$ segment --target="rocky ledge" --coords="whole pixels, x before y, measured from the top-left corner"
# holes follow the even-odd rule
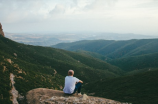
[[[39,89],[34,89],[28,92],[26,96],[27,102],[29,104],[130,104],[128,103],[123,103],[116,101],[108,99],[97,97],[87,96],[86,94],[80,95],[81,96],[75,94],[73,95],[67,95],[63,93],[63,91],[54,90],[50,89],[42,88],[37,88]]]
[[[0,36],[1,34],[4,38],[4,34],[1,23],[0,24]]]

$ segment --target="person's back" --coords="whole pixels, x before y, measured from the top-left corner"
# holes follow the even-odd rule
[[[63,91],[65,92],[63,93],[67,93],[70,94],[74,92],[76,82],[79,82],[79,79],[75,77],[71,76],[66,76],[65,79],[65,86]]]
[[[68,72],[68,76],[65,77],[65,85],[64,90],[63,88],[64,93],[68,94],[72,94],[76,92],[78,89],[78,93],[80,93],[81,87],[81,83],[84,83],[82,81],[75,77],[73,77],[74,73],[74,71],[73,70],[69,70]]]

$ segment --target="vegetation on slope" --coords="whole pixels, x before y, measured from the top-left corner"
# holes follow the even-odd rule
[[[158,67],[158,56],[157,51],[158,53],[158,48],[154,48],[158,46],[158,39],[143,39],[139,40],[132,40],[122,41],[96,40],[88,40],[70,43],[63,43],[55,45],[55,47],[61,48],[73,51],[77,50],[76,51],[79,53],[91,56],[96,58],[101,59],[113,65],[117,66],[123,70],[127,74],[134,74],[142,72],[149,70],[156,70],[154,69]],[[106,58],[107,60],[104,59]]]
[[[0,57],[0,77],[1,75],[0,80],[0,102],[3,104],[12,104],[10,100],[10,96],[9,91],[11,90],[10,81],[10,77],[9,79],[10,73],[10,71],[8,70],[5,71],[5,68],[6,64],[2,62],[4,61],[1,55]]]
[[[125,57],[130,56],[134,56],[146,54],[158,52],[158,48],[154,48],[158,46],[158,39],[143,39],[139,40],[132,40],[122,41],[104,40],[89,40],[81,41],[70,43],[61,43],[51,47],[54,47],[64,49],[71,51],[82,50],[98,53],[105,56],[113,59]]]
[[[63,50],[46,47],[34,46],[17,43],[4,37],[0,37],[0,49],[1,63],[5,63],[0,65],[2,66],[0,67],[6,66],[6,70],[3,74],[4,78],[3,80],[7,83],[4,89],[4,86],[0,86],[1,92],[2,92],[5,88],[7,92],[8,93],[4,92],[1,94],[5,93],[7,97],[5,98],[9,100],[8,94],[10,88],[9,82],[9,74],[12,73],[15,75],[15,86],[21,95],[25,95],[27,91],[31,90],[32,89],[40,87],[51,88],[60,90],[63,88],[64,82],[64,78],[67,74],[68,69],[73,69],[75,72],[75,76],[84,81],[85,83],[99,79],[106,78],[106,79],[115,77],[120,76],[120,75],[122,71],[117,67],[111,65],[105,62],[91,57],[85,56],[72,52],[65,51]],[[10,64],[6,61],[4,61],[8,59],[12,60]],[[4,69],[0,68],[1,72]],[[0,100],[3,100],[2,96]],[[53,74],[56,73],[55,75]]]
[[[123,77],[119,77],[112,79],[98,79],[98,81],[87,83],[84,87],[85,92],[87,91],[88,94],[95,94],[93,95],[98,96],[125,102],[130,102],[134,104],[154,104],[158,102],[158,97],[156,92],[158,92],[157,85],[158,87],[157,79],[158,81],[157,73],[158,75],[158,48],[156,48],[158,44],[158,39],[141,39],[143,40],[138,40],[118,41],[100,40],[86,41],[82,41],[64,44],[65,43],[62,43],[54,46],[57,48],[60,48],[72,51],[76,51],[81,54],[86,55],[87,55],[100,59],[106,57],[110,57],[110,61],[108,58],[107,62],[113,65],[117,66],[125,72]],[[101,55],[105,56],[103,57],[99,56]]]
[[[89,54],[92,56],[100,57],[93,53],[86,53],[81,55],[80,53],[66,51],[64,50],[47,47],[34,46],[21,44],[15,42],[3,37],[0,37],[0,69],[1,73],[0,94],[0,101],[8,104],[12,102],[9,99],[10,95],[9,92],[11,88],[10,83],[9,74],[12,73],[15,75],[15,86],[21,95],[25,95],[27,91],[36,88],[42,87],[55,89],[62,90],[64,83],[64,77],[66,76],[69,69],[73,69],[75,72],[75,76],[84,81],[84,88],[87,93],[95,93],[95,96],[99,96],[125,102],[130,102],[140,104],[156,103],[158,98],[155,92],[157,92],[156,86],[158,85],[156,81],[158,77],[156,75],[158,74],[157,67],[157,53],[153,54],[145,55],[136,57],[122,58],[110,61],[109,62],[120,67],[113,66],[105,62],[87,55],[85,54]],[[145,40],[142,40],[142,44],[138,45],[137,46],[139,40],[131,40],[125,45],[126,41],[121,41],[121,43],[118,41],[106,41],[106,45],[104,44],[100,45],[103,41],[91,41],[96,48],[92,47],[90,42],[88,46],[83,47],[86,49],[91,46],[90,50],[94,51],[97,50],[101,52],[101,50],[106,48],[108,52],[112,55],[112,51],[117,52],[123,52],[123,50],[129,50],[124,54],[120,57],[124,57],[132,55],[136,53],[140,53],[144,50],[144,53],[150,53],[149,49],[151,49],[151,53],[158,51],[152,48],[158,43],[154,40],[144,44]],[[142,73],[144,70],[147,72],[131,76],[117,77],[122,75],[123,71],[129,72],[132,71],[131,73],[138,73],[133,71],[133,69],[139,69]],[[148,43],[149,47],[152,43],[153,45],[149,48],[145,48],[145,50],[140,49],[147,46]],[[88,42],[84,41],[79,44],[85,45]],[[148,70],[148,68],[154,69],[156,71]],[[6,61],[11,58],[11,62]],[[79,45],[77,48],[81,47]],[[137,44],[134,42],[138,42]],[[124,69],[122,70],[120,68]]]
[[[0,64],[1,78],[2,78],[1,81],[0,92],[1,96],[0,101],[4,103],[2,104],[12,104],[10,101],[10,91],[12,86],[10,84],[10,73],[13,73],[15,76],[15,88],[19,91],[20,95],[25,96],[26,92],[27,92],[32,89],[42,87],[56,89],[62,89],[64,81],[63,82],[64,77],[58,74],[54,75],[56,76],[50,74],[50,73],[54,73],[54,70],[48,67],[40,66],[41,65],[36,65],[17,59],[14,62],[14,57],[7,55],[1,53],[3,52],[0,52],[0,60],[1,66]],[[15,62],[17,61],[20,63],[19,65]],[[10,63],[8,60],[10,60],[11,59]]]
[[[127,72],[134,71],[139,71],[141,69],[145,69],[150,70],[154,68],[158,68],[158,53],[152,53],[154,54],[139,55],[141,56],[128,57],[124,58],[116,59],[109,61],[107,61],[111,64],[119,67],[123,70]]]
[[[107,98],[124,102],[130,102],[133,104],[156,104],[158,101],[158,95],[157,97],[158,87],[157,89],[158,84],[157,79],[158,81],[158,70],[154,71],[150,71],[139,74],[138,74],[131,76],[126,76],[112,79],[108,80],[99,80],[95,82],[88,83],[88,84],[84,86],[84,89],[86,89],[87,93],[95,93],[94,96],[98,96]]]
[[[101,60],[106,61],[106,62],[111,60],[111,59],[100,54],[93,52],[81,50],[76,50],[75,52],[79,53],[83,55],[90,56]]]

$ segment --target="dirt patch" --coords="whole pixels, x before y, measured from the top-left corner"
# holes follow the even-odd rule
[[[7,66],[3,66],[3,72],[5,72],[7,68],[5,67]]]

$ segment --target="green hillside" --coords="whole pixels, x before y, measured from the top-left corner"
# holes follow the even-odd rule
[[[32,89],[37,88],[48,88],[62,90],[64,83],[64,77],[66,76],[69,69],[73,69],[75,72],[75,76],[84,81],[83,92],[90,93],[95,93],[95,96],[99,96],[107,98],[124,102],[131,102],[135,104],[145,104],[156,103],[158,98],[157,93],[157,88],[158,82],[157,84],[158,64],[158,53],[154,53],[143,55],[129,57],[125,57],[127,55],[131,52],[135,50],[139,53],[138,48],[135,49],[131,47],[131,51],[127,52],[128,54],[124,55],[125,58],[111,59],[106,57],[102,55],[94,53],[95,52],[90,52],[79,50],[76,52],[72,52],[64,50],[48,47],[34,46],[22,44],[13,41],[4,37],[0,36],[0,68],[1,74],[0,72],[1,77],[0,88],[0,101],[4,104],[11,104],[9,91],[11,90],[10,81],[9,77],[12,72],[15,76],[15,87],[21,95],[25,96],[26,92]],[[126,46],[135,42],[140,40],[130,40]],[[113,44],[118,41],[108,41],[107,43],[108,45]],[[119,46],[115,51],[122,49],[128,49],[124,47],[120,48]],[[79,44],[84,44],[88,41],[84,41]],[[107,59],[108,63],[103,60]],[[153,40],[150,44],[154,44]],[[97,45],[97,41],[93,46]],[[139,45],[139,49],[141,49],[141,45]],[[127,76],[120,77],[125,74]],[[122,45],[123,43],[127,41],[122,41]],[[123,46],[119,44],[118,44],[118,45]],[[146,46],[147,44],[143,45]],[[98,48],[99,51],[99,45]]]
[[[109,63],[113,65],[117,66],[126,72],[126,74],[134,74],[150,70],[156,70],[154,69],[158,67],[158,48],[156,48],[158,45],[158,39],[143,39],[139,40],[131,40],[121,41],[103,40],[89,40],[81,41],[70,43],[63,43],[55,45],[54,47],[56,47],[69,50],[71,51],[75,51],[82,54],[87,55],[100,59]]]
[[[157,74],[158,76],[158,48],[156,48],[158,45],[158,39],[144,39],[140,40],[136,40],[120,41],[98,40],[82,41],[70,43],[62,43],[55,46],[56,48],[60,48],[72,51],[75,51],[81,54],[90,56],[106,61],[103,59],[107,58],[107,62],[113,65],[117,66],[124,71],[123,77],[119,77],[111,79],[100,79],[97,81],[91,82],[85,85],[84,87],[84,91],[88,94],[94,94],[94,96],[98,96],[116,100],[124,102],[130,102],[134,104],[156,104],[158,101],[158,97],[156,92],[158,92],[157,85],[158,87],[158,82],[156,82],[158,79]]]
[[[1,75],[4,79],[1,79],[0,91],[1,95],[0,100],[2,102],[6,102],[10,103],[9,98],[9,91],[11,87],[10,84],[9,74],[12,73],[15,75],[15,86],[21,95],[25,95],[27,91],[31,90],[32,89],[41,87],[50,88],[61,90],[62,90],[64,83],[64,78],[67,74],[68,69],[73,69],[75,72],[75,76],[84,81],[84,83],[97,80],[100,79],[107,78],[105,79],[113,78],[117,77],[121,75],[122,71],[120,68],[113,66],[103,61],[87,56],[76,53],[48,47],[45,47],[26,45],[18,43],[4,37],[0,36],[0,67]],[[8,59],[12,61],[10,63]],[[53,74],[56,73],[55,75]]]
[[[110,61],[111,59],[100,54],[93,52],[81,50],[76,50],[75,52],[79,53],[83,55],[86,55],[87,57],[87,55],[101,60],[106,61]]]
[[[154,53],[152,54],[141,55],[139,56],[129,57],[117,59],[112,60],[108,61],[110,64],[120,67],[121,69],[127,72],[131,72],[129,71],[135,72],[144,71],[142,70],[143,68],[145,72],[147,70],[151,70],[155,68],[158,68],[158,53]]]
[[[158,39],[142,39],[140,40],[129,40],[123,41],[105,40],[87,40],[81,41],[70,43],[61,43],[51,47],[54,47],[59,48],[71,51],[82,50],[93,52],[100,54],[113,59],[125,57],[130,56],[134,56],[146,54],[158,52],[158,48],[154,48],[158,46]]]
[[[112,41],[106,40],[107,41],[103,40],[81,40],[83,41],[79,41],[70,43],[60,43],[56,45],[52,46],[53,47],[67,50],[71,51],[82,50],[93,52],[94,52],[98,53],[98,49],[99,50],[104,47],[114,42],[112,39]]]
[[[158,77],[158,70],[154,71],[150,71],[143,73],[131,76],[127,76],[116,78],[109,80],[100,80],[95,82],[89,83],[88,84],[84,86],[84,90],[85,88],[88,94],[94,93],[94,96],[98,96],[103,97],[120,101],[125,102],[129,102],[133,104],[157,104],[158,100],[158,93],[157,95],[158,90],[157,85],[158,87],[158,81],[157,83]]]

